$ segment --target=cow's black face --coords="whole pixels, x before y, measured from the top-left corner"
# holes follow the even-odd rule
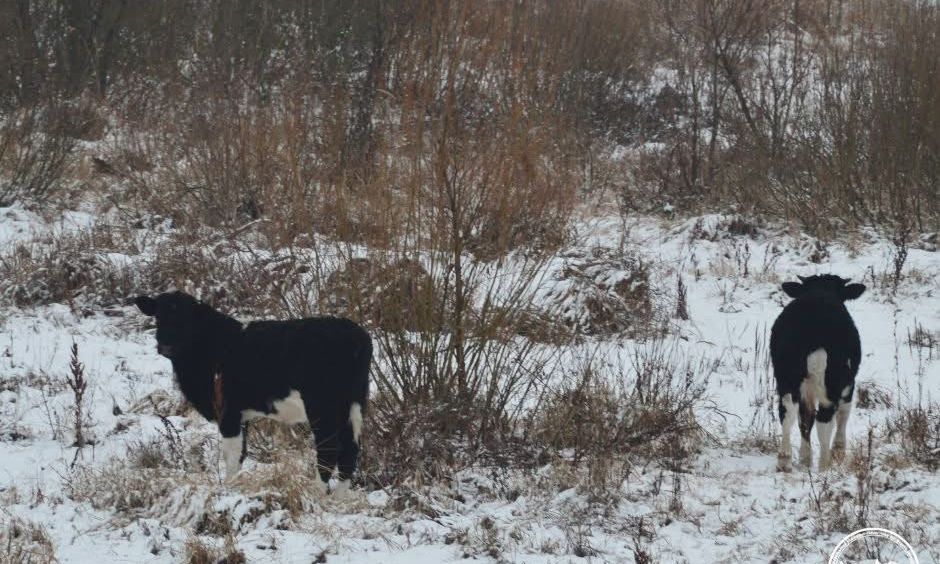
[[[867,289],[864,285],[856,283],[849,284],[850,280],[834,275],[828,274],[826,275],[816,275],[808,277],[798,277],[801,282],[784,282],[782,288],[791,298],[798,298],[810,293],[831,295],[842,301],[857,299]]]
[[[185,353],[196,344],[196,337],[199,321],[199,304],[193,297],[180,292],[162,293],[154,299],[147,296],[139,296],[134,301],[140,311],[147,315],[155,317],[157,327],[156,336],[158,354],[171,359]]]

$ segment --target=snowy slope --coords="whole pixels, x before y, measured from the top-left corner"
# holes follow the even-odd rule
[[[854,234],[847,242],[822,243],[779,227],[729,231],[729,217],[709,216],[687,220],[595,218],[580,225],[579,247],[620,249],[650,265],[658,309],[674,312],[678,278],[687,286],[689,321],[671,319],[671,336],[685,355],[710,359],[716,368],[707,386],[712,407],[706,415],[715,440],[703,443],[701,454],[679,472],[651,462],[624,461],[623,480],[604,495],[589,491],[582,471],[551,463],[531,473],[482,467],[462,469],[450,484],[416,486],[414,490],[355,492],[346,498],[304,498],[302,511],[292,513],[288,501],[271,494],[275,464],[248,461],[245,480],[223,485],[216,465],[215,428],[178,408],[169,362],[156,354],[152,333],[133,308],[83,318],[65,305],[0,310],[0,522],[19,518],[43,527],[61,563],[179,562],[192,538],[221,545],[228,536],[251,562],[431,563],[438,562],[635,562],[648,553],[652,562],[822,562],[863,510],[870,524],[900,531],[919,551],[920,562],[940,562],[940,481],[936,473],[905,461],[896,440],[886,436],[887,423],[904,407],[940,401],[940,347],[910,343],[913,334],[940,336],[940,252],[911,247],[897,291],[891,285],[893,245],[873,233]],[[785,301],[778,284],[792,277],[830,271],[865,283],[871,290],[849,306],[862,337],[864,356],[857,382],[877,400],[854,411],[850,423],[847,461],[822,477],[802,469],[786,475],[776,472],[774,407],[767,349],[768,329]],[[107,471],[127,465],[129,452],[167,432],[159,411],[181,432],[180,444],[211,467],[195,475],[171,469],[133,469],[118,482]],[[90,383],[89,434],[95,443],[76,454],[69,422],[71,392],[64,384],[71,344],[76,343]],[[50,225],[22,210],[0,209],[0,242],[5,246],[49,229],[79,228],[92,220],[80,213],[61,225]],[[632,348],[643,345],[625,338],[594,337],[585,343],[626,371]],[[860,481],[850,460],[866,450],[869,428],[873,429],[873,472]],[[158,483],[154,496],[130,500],[120,488],[146,490]],[[565,259],[559,258],[550,268],[562,269]],[[870,492],[858,494],[861,481]]]

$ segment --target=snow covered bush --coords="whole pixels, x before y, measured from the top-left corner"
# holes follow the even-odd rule
[[[79,309],[103,308],[122,304],[124,299],[138,288],[137,266],[131,264],[126,253],[132,253],[129,242],[107,228],[96,227],[89,230],[72,233],[50,234],[14,244],[8,251],[0,254],[0,297],[8,303],[20,306],[40,305],[52,303],[68,303]]]
[[[57,562],[53,545],[44,529],[40,526],[19,518],[4,515],[0,520],[0,560],[6,564],[53,564]]]
[[[584,254],[570,253],[563,255],[564,264],[545,292],[546,310],[559,316],[562,322],[575,331],[589,335],[610,335],[627,333],[637,335],[646,333],[653,321],[654,312],[649,277],[649,268],[640,257],[625,255],[610,249],[595,248]]]

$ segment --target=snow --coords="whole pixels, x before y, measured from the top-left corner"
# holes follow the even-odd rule
[[[650,265],[658,310],[669,313],[679,276],[688,289],[689,321],[671,320],[671,338],[686,356],[710,359],[717,368],[708,383],[709,421],[717,441],[702,444],[702,453],[678,471],[656,462],[623,460],[625,478],[592,493],[582,472],[550,463],[532,472],[483,467],[461,469],[450,484],[429,484],[409,490],[354,491],[344,498],[318,497],[297,517],[273,502],[258,477],[272,472],[272,466],[248,460],[246,480],[223,484],[218,467],[178,482],[158,501],[125,514],[99,504],[111,491],[79,496],[81,477],[126,464],[129,446],[159,437],[164,425],[146,398],[176,394],[169,362],[156,354],[152,331],[132,307],[86,317],[64,305],[0,310],[0,522],[17,517],[43,526],[61,563],[178,562],[205,515],[220,515],[232,526],[235,541],[250,562],[308,563],[320,557],[339,563],[532,562],[633,562],[642,550],[657,562],[822,562],[846,532],[833,523],[839,515],[867,511],[869,524],[899,531],[916,548],[921,563],[940,563],[940,481],[934,471],[896,462],[904,456],[883,431],[899,407],[940,400],[940,350],[909,344],[909,337],[918,327],[940,336],[940,252],[911,247],[897,291],[891,285],[893,247],[888,239],[866,230],[825,244],[781,226],[760,226],[754,233],[729,234],[730,216],[713,215],[675,221],[642,216],[624,224],[620,217],[597,217],[580,224],[577,251],[622,249]],[[848,306],[862,335],[863,359],[857,385],[885,393],[893,403],[852,410],[847,460],[823,476],[805,470],[777,473],[773,439],[778,433],[767,347],[769,327],[786,299],[778,284],[793,277],[831,271],[867,284],[870,291]],[[0,246],[55,232],[87,228],[95,217],[79,211],[50,222],[16,207],[0,209]],[[64,384],[71,344],[76,342],[90,382],[89,433],[96,443],[78,452],[71,446],[70,391]],[[188,445],[203,442],[210,457],[217,454],[217,432],[197,416],[168,415]],[[859,483],[849,460],[864,448],[870,428],[874,429],[874,469],[870,477],[871,504],[859,507]],[[609,364],[626,368],[632,350],[644,344],[627,338],[597,336],[581,346],[593,347]],[[200,540],[222,546],[221,537],[199,533]],[[548,268],[565,268],[561,257]]]

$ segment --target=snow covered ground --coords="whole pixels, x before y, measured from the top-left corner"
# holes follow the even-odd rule
[[[896,290],[893,285],[895,246],[876,233],[856,233],[838,242],[824,243],[778,226],[735,226],[727,216],[706,216],[685,220],[594,218],[579,225],[578,248],[616,249],[648,263],[659,308],[674,311],[679,278],[687,288],[688,320],[671,320],[670,336],[685,355],[710,359],[716,368],[709,381],[707,422],[714,437],[691,462],[676,470],[655,462],[623,461],[622,477],[602,496],[587,486],[582,470],[551,463],[531,472],[481,466],[461,470],[448,485],[426,484],[412,489],[356,491],[346,497],[285,499],[270,476],[293,468],[249,460],[242,480],[224,485],[216,463],[217,433],[212,425],[179,410],[169,362],[156,354],[154,336],[133,307],[83,315],[62,304],[0,312],[0,523],[27,522],[42,528],[61,563],[181,562],[188,543],[233,544],[252,562],[423,563],[452,562],[825,562],[838,541],[859,522],[899,531],[916,549],[922,563],[940,563],[940,479],[935,472],[905,459],[899,438],[887,432],[905,408],[940,402],[940,255],[929,239],[912,243]],[[767,345],[769,328],[786,300],[778,285],[794,276],[831,272],[865,283],[870,291],[848,306],[862,335],[863,359],[857,383],[867,400],[851,414],[847,459],[823,475],[797,468],[790,474],[776,473],[776,426]],[[71,344],[76,343],[89,381],[88,434],[94,444],[76,452],[70,423],[72,393],[65,384]],[[81,229],[93,220],[86,214],[73,214],[52,225],[20,209],[0,209],[0,244],[5,247],[48,229]],[[139,463],[148,445],[176,444],[189,457],[206,463],[205,471],[195,472]],[[594,338],[590,344],[627,373],[633,340]],[[175,439],[165,422],[181,432]],[[564,257],[551,266],[562,269]]]

